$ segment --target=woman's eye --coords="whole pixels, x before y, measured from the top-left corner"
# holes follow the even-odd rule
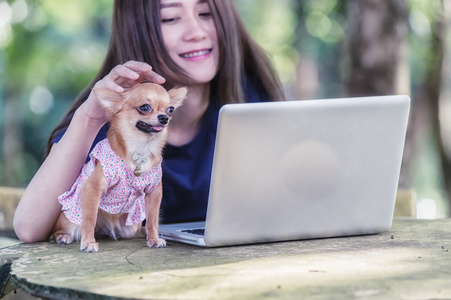
[[[174,111],[174,107],[170,106],[172,107],[167,108],[166,112],[167,112],[168,115],[172,115]]]
[[[173,23],[179,20],[181,18],[177,17],[168,17],[164,18],[161,18],[161,22],[164,23]]]
[[[148,104],[143,104],[145,105],[141,105],[138,109],[138,111],[143,113],[147,113],[151,111],[151,106]]]
[[[201,17],[208,18],[209,18],[213,15],[209,12],[205,12],[203,13],[199,13],[199,16]]]

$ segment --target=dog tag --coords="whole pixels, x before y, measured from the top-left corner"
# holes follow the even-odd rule
[[[142,170],[141,170],[140,166],[137,166],[135,170],[134,171],[134,175],[138,177],[142,174]]]

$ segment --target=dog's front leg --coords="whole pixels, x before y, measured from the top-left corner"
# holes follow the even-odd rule
[[[100,199],[103,193],[106,192],[108,185],[107,181],[102,170],[100,162],[97,162],[96,166],[92,174],[85,182],[82,188],[81,195],[81,204],[83,216],[83,220],[81,226],[81,239],[80,250],[84,252],[98,252],[98,244],[95,239],[95,230],[98,214]]]
[[[151,193],[147,194],[145,198],[146,216],[146,230],[147,246],[153,248],[157,248],[166,247],[166,242],[164,239],[160,239],[158,235],[159,219],[160,210],[160,206],[162,198],[162,185],[161,180],[158,185]]]

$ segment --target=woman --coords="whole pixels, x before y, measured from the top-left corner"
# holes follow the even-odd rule
[[[47,157],[27,188],[15,214],[14,227],[17,235],[24,243],[47,240],[61,208],[56,198],[70,188],[78,175],[92,147],[106,136],[110,115],[100,107],[94,94],[90,92],[92,87],[107,89],[123,92],[140,82],[149,80],[170,88],[176,85],[188,86],[189,94],[182,107],[176,111],[170,125],[170,136],[164,152],[162,222],[198,221],[205,218],[217,120],[219,108],[225,103],[282,100],[283,94],[269,60],[248,34],[234,6],[233,0],[116,0],[114,6],[113,27],[110,45],[103,65],[95,79],[76,99],[63,121],[54,131],[49,140]]]

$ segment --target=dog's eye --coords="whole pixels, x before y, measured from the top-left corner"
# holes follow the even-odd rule
[[[171,106],[169,107],[168,107],[166,111],[168,115],[172,115],[174,111],[175,108]]]
[[[143,104],[145,105],[141,105],[138,109],[139,112],[144,113],[149,113],[151,110],[152,109],[150,105],[148,104]]]

